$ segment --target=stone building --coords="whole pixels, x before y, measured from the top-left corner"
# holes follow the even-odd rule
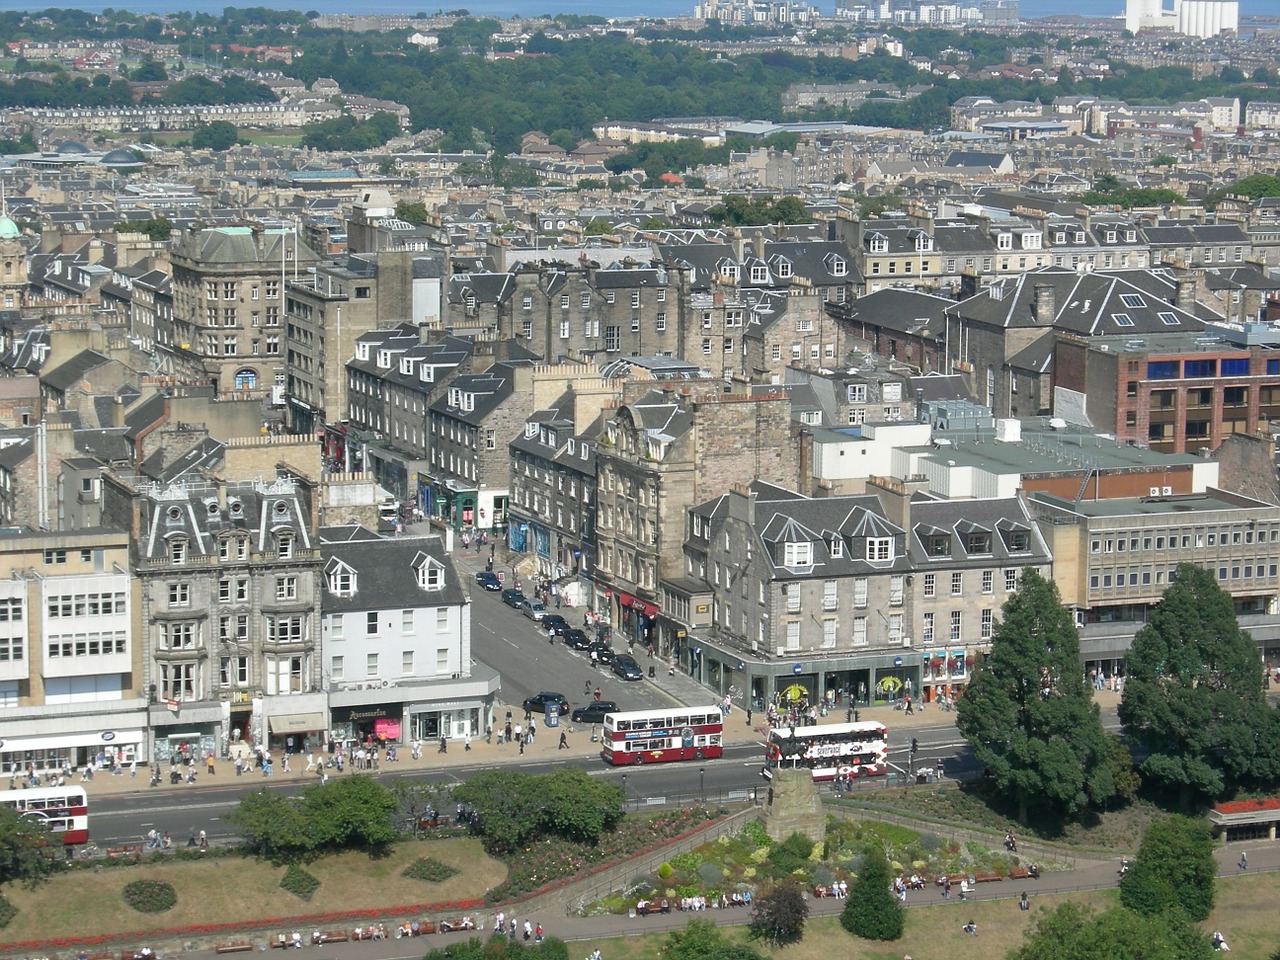
[[[139,583],[143,684],[150,701],[149,722],[153,759],[164,762],[184,742],[193,750],[218,754],[268,743],[268,737],[286,730],[293,737],[318,739],[327,726],[320,656],[320,553],[314,538],[313,491],[305,480],[283,477],[242,483],[189,478],[167,485],[107,472],[103,478],[103,524],[127,530],[132,546],[132,567]]]
[[[615,625],[615,632],[630,642],[652,643],[665,654],[677,650],[682,623],[661,617],[664,605],[661,581],[681,574],[683,566],[676,547],[684,541],[685,510],[732,485],[762,479],[772,482],[796,483],[798,457],[791,431],[790,402],[784,393],[749,396],[719,392],[718,382],[700,381],[654,390],[638,385],[616,410],[606,414],[603,432],[597,445],[595,609],[605,612]]]

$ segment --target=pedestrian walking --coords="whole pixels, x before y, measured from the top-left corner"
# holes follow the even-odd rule
[[[209,751],[206,755],[206,766],[207,774],[211,776],[215,775],[215,758],[213,752]]]
[[[1242,872],[1246,870],[1248,866],[1247,859],[1247,852],[1242,850],[1238,864],[1238,869]]]
[[[443,754],[447,753],[447,740],[444,734],[440,735],[438,753]]]
[[[1029,910],[1029,906],[1028,897],[1026,892],[1022,892],[1020,896],[1019,905],[1019,909],[1024,912]]]
[[[536,924],[534,932],[534,943],[541,943],[543,939],[543,929],[540,922]]]
[[[243,775],[243,759],[238,753],[234,761],[235,775],[238,777]]]
[[[533,928],[530,921],[526,920],[523,925],[523,932],[522,936],[524,941],[530,941],[533,936]]]
[[[942,880],[941,889],[942,887],[942,898],[945,900],[950,900],[951,882],[949,878],[944,876]]]
[[[519,739],[519,747],[518,751],[520,756],[524,755],[526,743],[525,739]]]
[[[199,848],[204,849],[208,849],[208,843],[206,831],[202,829],[199,832]]]
[[[469,733],[467,733],[464,738],[464,752],[470,752],[472,748],[471,745],[471,737]]]
[[[509,939],[513,942],[516,938],[517,928],[517,919],[513,917],[509,919],[508,930]]]
[[[563,749],[567,749],[569,746],[566,732],[562,730],[559,737],[558,750]]]

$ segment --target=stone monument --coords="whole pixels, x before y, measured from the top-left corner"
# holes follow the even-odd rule
[[[808,769],[788,770],[775,768],[764,805],[764,823],[767,834],[777,843],[798,831],[818,844],[825,842],[825,818],[817,787]]]

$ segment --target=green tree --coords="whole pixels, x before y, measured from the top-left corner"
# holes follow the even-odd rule
[[[802,938],[809,908],[797,884],[791,880],[777,885],[753,898],[748,930],[751,939],[760,939],[775,948],[798,942]]]
[[[1174,582],[1167,588],[1145,626],[1136,634],[1126,661],[1126,681],[1118,714],[1127,735],[1148,753],[1138,769],[1146,783],[1178,797],[1185,810],[1196,801],[1218,797],[1244,784],[1269,782],[1275,777],[1277,760],[1276,725],[1264,700],[1261,663],[1254,643],[1238,624],[1230,595],[1220,588],[1211,571],[1191,564],[1179,564]]]
[[[238,131],[234,124],[227,121],[218,120],[200,125],[193,133],[191,143],[193,149],[211,149],[217,151],[223,151],[228,149],[239,141]]]
[[[1024,824],[1031,809],[1056,817],[1077,817],[1091,806],[1101,806],[1115,794],[1115,784],[1107,763],[1107,739],[1101,724],[1099,710],[1087,692],[1080,667],[1078,634],[1070,613],[1061,602],[1055,585],[1029,567],[1023,574],[1017,592],[1007,600],[994,631],[990,657],[976,670],[966,695],[958,702],[957,727],[970,745],[977,760],[989,770],[998,789],[1016,803],[1018,820]]]
[[[1121,908],[1113,908],[1098,916],[1086,905],[1075,903],[1065,903],[1040,915],[1033,931],[1029,931],[1023,944],[1008,955],[1008,960],[1112,960],[1121,956],[1127,960],[1207,960],[1213,953],[1205,935],[1176,916],[1165,919],[1142,916]]]
[[[138,65],[131,74],[131,79],[137,82],[161,82],[169,79],[168,74],[163,64],[153,59],[147,59]]]
[[[901,904],[892,893],[889,864],[884,850],[877,846],[868,848],[861,868],[846,900],[840,916],[841,926],[852,935],[868,940],[893,941],[902,938],[906,919]]]
[[[0,885],[19,881],[30,887],[36,886],[61,868],[62,864],[49,854],[56,843],[60,847],[60,839],[49,834],[43,823],[36,819],[21,816],[16,809],[6,806],[0,806]]]
[[[258,856],[277,864],[301,862],[310,859],[316,851],[307,815],[300,798],[273,793],[264,788],[242,798],[234,811],[227,815],[227,820],[237,827],[244,839],[246,847]]]
[[[145,220],[125,221],[116,224],[114,228],[117,233],[140,233],[144,234],[153,241],[166,241],[171,238],[173,223],[163,216]]]
[[[428,223],[429,213],[425,204],[421,202],[398,201],[395,208],[395,214],[397,218],[411,223],[422,224]]]
[[[681,929],[672,930],[665,940],[662,954],[665,960],[704,960],[708,955],[725,946],[726,941],[718,926],[709,920],[694,917]]]
[[[397,804],[392,792],[367,775],[351,775],[323,785],[315,784],[303,789],[304,811],[315,848],[324,850],[363,849],[375,855],[385,852],[395,840],[397,835],[392,820]]]
[[[1243,196],[1252,199],[1280,196],[1280,177],[1264,174],[1256,174],[1239,180],[1228,189],[1227,193],[1236,196]]]
[[[1134,912],[1156,919],[1179,914],[1194,923],[1208,919],[1214,903],[1216,867],[1214,856],[1215,841],[1207,825],[1202,820],[1181,816],[1172,816],[1153,822],[1146,830],[1136,858],[1122,878],[1120,886],[1120,902]]]

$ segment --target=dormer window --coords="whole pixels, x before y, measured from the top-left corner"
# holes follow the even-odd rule
[[[784,554],[783,565],[787,567],[810,566],[813,562],[813,556],[812,543],[806,541],[802,542],[788,542],[784,544]]]
[[[420,366],[419,373],[420,380],[426,382],[434,382],[434,367],[425,363]]]
[[[439,562],[427,556],[418,566],[416,570],[417,581],[420,588],[427,591],[440,591],[444,585],[444,568]]]
[[[925,537],[925,547],[927,556],[932,557],[946,557],[950,556],[951,549],[950,542],[950,535],[943,533],[932,533]]]
[[[888,239],[882,235],[877,234],[872,236],[869,240],[869,249],[871,253],[888,253]]]
[[[915,239],[915,248],[916,252],[930,252],[933,248],[933,238],[927,234],[922,232],[917,235]]]
[[[356,571],[340,560],[335,559],[330,561],[329,568],[326,573],[328,590],[332,596],[347,597],[354,595],[357,590],[357,576]]]
[[[1065,232],[1058,231],[1054,235],[1054,242],[1058,244],[1064,244],[1066,241],[1066,236]]]
[[[294,554],[294,536],[292,532],[283,532],[277,535],[277,558],[283,560],[292,559]]]
[[[751,283],[763,283],[768,281],[768,270],[766,266],[762,264],[754,264],[751,269]]]
[[[997,237],[997,248],[1002,251],[1011,250],[1013,246],[1013,239],[1012,234],[1006,233],[1000,233]]]
[[[369,361],[369,344],[366,342],[358,342],[356,348],[357,359],[363,361]]]
[[[833,558],[840,558],[844,556],[844,545],[842,540],[838,536],[831,539],[830,544],[830,553]]]
[[[388,350],[379,350],[377,360],[377,365],[379,369],[387,369],[390,367],[391,363],[392,352]]]
[[[1082,230],[1074,232],[1074,242],[1081,244],[1085,243],[1086,237],[1085,232]]]
[[[1117,233],[1113,230],[1108,230],[1105,234],[1105,242],[1109,243],[1115,243],[1117,240]]]
[[[983,531],[976,531],[966,534],[965,539],[965,549],[967,554],[990,554],[992,551],[992,542],[990,533]]]
[[[846,260],[840,257],[832,258],[830,271],[833,276],[846,276],[848,272],[848,265]]]
[[[176,537],[169,542],[169,559],[172,564],[177,565],[184,565],[187,558],[189,544],[186,538],[180,537]]]
[[[469,293],[465,296],[464,303],[465,309],[468,311],[475,311],[477,308],[477,299],[474,294]]]
[[[1130,243],[1135,242],[1137,238],[1135,230],[1127,230],[1125,233],[1125,241]]]
[[[400,373],[403,375],[411,375],[413,371],[413,358],[402,358],[400,364]]]
[[[1002,536],[1007,550],[1011,553],[1017,553],[1028,552],[1031,548],[1031,538],[1030,531],[1020,526],[1002,530]]]
[[[790,261],[785,258],[777,258],[775,267],[778,278],[790,278],[793,274],[793,267]]]
[[[893,537],[884,537],[882,538],[867,538],[864,558],[869,562],[886,562],[894,560]]]
[[[1042,236],[1039,232],[1033,231],[1029,231],[1022,234],[1022,243],[1023,249],[1032,250],[1039,250],[1042,246]]]
[[[724,277],[730,280],[737,281],[740,276],[740,268],[738,264],[730,262],[725,264],[720,271]]]

